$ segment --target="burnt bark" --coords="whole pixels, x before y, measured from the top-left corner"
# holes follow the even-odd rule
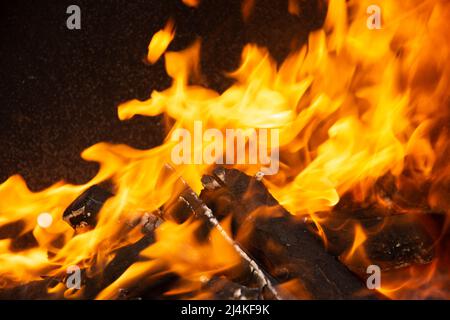
[[[353,274],[334,256],[326,251],[321,242],[312,234],[303,220],[293,217],[281,206],[277,202],[268,191],[262,182],[234,169],[216,168],[212,176],[204,177],[205,190],[203,190],[200,197],[213,211],[220,219],[232,214],[233,219],[234,235],[239,243],[245,248],[254,259],[260,262],[265,269],[279,282],[297,281],[296,298],[315,299],[341,299],[376,298],[375,294],[367,290],[363,282]]]
[[[352,246],[355,235],[355,230],[357,226],[367,237],[358,250],[363,251],[366,256],[365,260],[354,259],[347,261],[347,265],[355,272],[359,274],[364,274],[369,262],[380,267],[382,272],[414,265],[429,264],[435,256],[434,239],[427,225],[431,225],[436,217],[432,214],[388,214],[372,209],[367,209],[356,212],[332,212],[321,226],[327,240],[327,250],[343,260]]]

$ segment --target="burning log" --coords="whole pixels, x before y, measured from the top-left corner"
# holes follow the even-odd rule
[[[294,217],[278,204],[258,178],[252,178],[237,170],[217,168],[212,175],[202,177],[205,188],[199,197],[181,178],[180,194],[176,195],[158,212],[144,214],[140,222],[126,227],[131,229],[140,225],[143,235],[140,240],[117,251],[113,259],[100,274],[90,278],[85,277],[83,298],[94,298],[105,288],[117,279],[134,263],[140,260],[140,252],[155,242],[154,231],[166,219],[182,222],[194,215],[205,222],[203,231],[207,236],[212,227],[217,229],[222,237],[232,246],[242,259],[239,278],[216,277],[207,281],[197,294],[201,296],[208,294],[222,299],[291,298],[338,299],[377,297],[363,286],[363,282],[351,273],[335,256],[342,256],[354,238],[351,230],[337,229],[338,222],[347,221],[349,229],[351,225],[348,214],[334,214],[324,229],[330,244],[327,252],[306,221]],[[381,223],[389,225],[379,236],[367,241],[369,256],[385,270],[401,267],[410,263],[427,263],[431,257],[426,249],[431,245],[419,231],[418,226],[407,223],[405,215],[384,218],[361,216],[358,222],[367,229]],[[103,204],[112,194],[94,185],[77,198],[64,213],[64,219],[75,229],[95,226],[96,216]],[[155,292],[162,293],[179,279],[174,273],[167,273],[150,284],[138,284],[120,289],[117,299],[155,298]],[[29,298],[37,295],[41,298],[53,298],[47,295],[47,289],[55,284],[55,279],[45,279],[11,289],[0,290],[0,297]],[[219,221],[232,214],[232,234],[226,234]],[[280,288],[276,284],[296,280],[296,290]],[[356,266],[351,270],[364,277],[364,266]]]
[[[96,294],[121,275],[128,267],[139,259],[140,252],[154,242],[154,231],[162,222],[166,218],[171,219],[182,220],[195,214],[198,218],[205,219],[212,225],[219,230],[220,234],[230,243],[246,264],[250,271],[251,275],[257,279],[258,286],[255,288],[244,290],[245,287],[232,282],[227,282],[226,286],[229,296],[224,292],[220,293],[221,298],[234,299],[253,296],[255,291],[261,296],[266,291],[265,297],[280,299],[280,295],[275,289],[272,282],[256,262],[249,257],[227,234],[213,215],[210,209],[206,207],[191,188],[181,180],[184,186],[184,191],[167,204],[158,214],[146,214],[142,220],[142,231],[145,235],[136,243],[125,247],[119,250],[114,259],[108,264],[100,278],[94,281],[89,280],[86,287],[87,298],[94,298]],[[126,290],[126,297],[131,298],[144,297],[148,298],[148,287],[142,288],[137,286]],[[165,284],[171,281],[176,281],[177,277],[172,274],[169,274],[161,281]],[[214,281],[205,286],[217,289],[218,283]],[[88,201],[92,201],[92,196],[88,197],[83,195],[79,197]],[[78,206],[84,202],[76,200]],[[244,293],[237,295],[236,290]],[[221,281],[221,285],[225,285],[225,281]],[[231,294],[231,288],[234,288],[232,296]]]
[[[216,168],[211,176],[204,177],[203,181],[205,188],[202,192],[200,197],[216,214],[219,219],[229,215],[233,215],[234,234],[245,249],[277,280],[282,281],[297,280],[301,287],[298,298],[329,299],[345,299],[363,297],[376,297],[365,288],[361,281],[333,256],[324,249],[322,245],[308,229],[304,221],[297,219],[291,215],[272,197],[263,184],[255,178],[250,177],[235,169]]]
[[[49,299],[51,298],[48,293],[48,289],[54,287],[58,282],[57,280],[49,278],[37,281],[36,281],[10,288],[0,289],[0,300],[26,300],[45,299]]]
[[[118,278],[134,263],[140,260],[140,253],[155,241],[154,232],[165,219],[182,221],[194,215],[200,219],[205,219],[209,225],[213,225],[241,257],[245,266],[248,270],[246,280],[250,287],[220,278],[213,278],[204,285],[201,292],[210,289],[213,296],[219,296],[224,299],[239,299],[260,297],[271,298],[279,298],[279,294],[274,288],[272,281],[258,265],[255,261],[250,258],[227,234],[213,215],[210,209],[206,207],[194,192],[183,182],[181,195],[175,196],[158,212],[144,214],[140,222],[127,224],[126,228],[131,229],[140,226],[143,234],[142,238],[135,243],[124,247],[117,251],[113,259],[100,273],[90,278],[83,272],[83,299],[93,299],[104,289]],[[104,202],[113,195],[99,186],[93,186],[80,195],[64,212],[64,220],[70,224],[76,230],[95,227],[96,217]],[[48,293],[48,289],[59,283],[64,283],[65,276],[58,279],[43,277],[43,281],[38,281],[12,288],[0,290],[0,297],[12,297],[16,299],[28,299],[33,296],[42,299],[62,298]],[[146,284],[145,287],[139,284],[120,289],[117,298],[121,299],[146,298],[155,298],[155,292],[163,294],[170,284],[175,282],[179,279],[175,274],[167,273],[151,284]],[[250,279],[256,279],[255,285]]]
[[[102,208],[105,201],[114,195],[97,185],[94,185],[84,192],[64,211],[63,215],[63,219],[71,225],[75,229],[81,229],[85,228],[94,227],[96,223],[96,218],[98,213]]]
[[[87,299],[91,299],[95,298],[97,294],[115,280],[130,266],[139,259],[139,253],[145,248],[154,242],[154,230],[163,222],[159,216],[151,214],[144,214],[141,222],[134,225],[127,225],[126,228],[131,229],[140,225],[143,237],[135,243],[124,247],[117,250],[113,259],[107,265],[101,273],[89,279],[83,271],[83,284],[85,287],[83,298]],[[97,216],[106,200],[114,195],[98,185],[94,185],[85,191],[70,204],[63,214],[63,219],[77,231],[93,228],[96,224]],[[42,279],[14,287],[0,289],[0,299],[58,299],[62,297],[49,294],[48,290],[59,283],[65,283],[66,275],[56,278],[43,275]],[[0,231],[0,238],[4,237],[8,238],[20,233],[23,227],[21,223],[8,225]],[[34,238],[29,240],[27,246],[34,245],[35,241]],[[33,233],[29,232],[24,234],[20,239]],[[18,247],[17,241],[12,244]]]
[[[181,194],[170,201],[157,215],[153,214],[146,215],[143,225],[143,232],[147,234],[137,243],[121,249],[121,254],[117,254],[115,258],[108,266],[105,270],[106,275],[116,275],[117,277],[125,271],[128,266],[138,260],[139,254],[142,250],[153,242],[153,233],[158,226],[162,223],[162,219],[173,219],[182,221],[190,217],[194,214],[198,219],[205,221],[205,226],[210,226],[217,229],[219,233],[234,249],[242,259],[243,265],[239,267],[241,275],[251,287],[246,286],[229,280],[224,277],[216,277],[206,282],[198,293],[193,292],[192,295],[203,295],[207,292],[214,297],[222,299],[254,299],[258,298],[269,299],[280,299],[281,295],[274,287],[273,280],[259,266],[257,262],[250,258],[244,250],[228,235],[214,216],[209,208],[202,202],[191,188],[181,179],[184,191]],[[154,298],[155,290],[161,290],[160,285],[153,283],[149,285],[151,286],[138,284],[129,288],[123,289],[126,294],[126,298]],[[161,277],[158,281],[164,286],[176,282],[179,278],[174,274],[170,273]],[[95,290],[87,290],[94,293],[99,292],[107,283],[111,283],[115,278],[110,278],[95,286]],[[116,272],[109,272],[114,269],[120,271]],[[145,239],[151,239],[148,243]],[[102,280],[106,278],[103,275]]]
[[[86,285],[84,297],[86,299],[94,299],[98,294],[100,292],[123,274],[131,265],[139,260],[140,252],[156,241],[155,240],[153,230],[145,230],[146,234],[138,241],[132,244],[119,249],[116,253],[112,261],[108,263],[108,264],[102,272],[96,276],[85,281]]]
[[[92,299],[96,297],[98,293],[114,281],[130,266],[134,263],[139,260],[139,256],[140,252],[154,242],[154,230],[162,221],[157,218],[148,218],[146,223],[141,227],[144,234],[142,238],[133,244],[126,246],[117,250],[114,258],[107,265],[101,273],[89,278],[84,272],[82,277],[84,289],[83,299]],[[0,299],[28,300],[29,299],[59,299],[63,297],[48,293],[48,290],[60,283],[65,284],[66,276],[64,275],[58,278],[42,276],[42,280],[35,281],[14,287],[0,289]]]
[[[259,287],[262,292],[265,288],[270,293],[269,297],[273,299],[281,299],[281,295],[275,288],[271,280],[262,269],[255,260],[252,259],[240,245],[240,244],[233,240],[231,236],[226,233],[213,213],[193,191],[189,187],[180,198],[182,200],[191,208],[193,212],[208,222],[212,227],[216,228],[224,239],[229,243],[248,266],[250,272],[254,275],[258,282]]]
[[[380,267],[382,271],[387,271],[413,265],[430,263],[434,256],[434,240],[426,229],[426,225],[434,218],[432,214],[406,214],[388,215],[368,209],[355,212],[350,211],[344,212],[332,212],[321,226],[327,241],[327,249],[335,255],[341,257],[352,270],[360,274],[365,274],[369,262]],[[354,241],[356,231],[365,236],[358,250],[363,251],[366,259],[347,259],[346,256]]]
[[[91,278],[85,278],[84,299],[93,299],[105,288],[118,278],[134,263],[140,260],[140,252],[155,242],[154,231],[164,222],[161,213],[154,213],[144,213],[140,221],[135,221],[126,225],[126,229],[132,229],[136,227],[141,227],[141,231],[143,235],[137,242],[118,249],[113,259],[107,265],[101,273]],[[104,202],[114,195],[98,185],[94,185],[78,197],[65,211],[63,215],[64,220],[70,224],[76,230],[87,228],[91,228],[95,226],[97,215],[103,206]],[[118,296],[119,299],[134,298],[133,293],[128,290],[122,289]]]

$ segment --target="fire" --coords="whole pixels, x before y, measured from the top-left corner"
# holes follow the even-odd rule
[[[182,224],[177,224],[173,222],[166,222],[158,229],[156,234],[157,242],[153,245],[141,252],[142,257],[148,259],[148,261],[137,263],[131,267],[116,281],[98,296],[99,299],[107,299],[116,298],[120,288],[127,287],[127,284],[132,283],[141,279],[152,279],[162,272],[166,273],[173,272],[184,277],[177,285],[176,289],[166,292],[165,295],[173,295],[191,292],[200,289],[202,284],[216,274],[231,267],[238,265],[240,262],[239,258],[229,245],[228,245],[215,229],[212,233],[209,243],[200,243],[194,236],[200,226],[199,222],[188,221]],[[222,251],[220,255],[212,255],[218,250]]]
[[[174,22],[171,20],[169,20],[166,25],[165,28],[156,33],[153,37],[149,45],[148,50],[148,56],[147,58],[150,63],[154,64],[161,56],[166,50],[172,41],[174,37]]]
[[[354,237],[354,241],[349,251],[345,256],[343,259],[345,260],[349,260],[354,258],[355,257],[355,253],[361,248],[363,243],[367,240],[367,236],[364,231],[360,225],[356,225],[355,228]]]
[[[196,7],[200,4],[200,0],[182,0],[185,5],[192,7]]]
[[[280,129],[280,172],[264,181],[274,196],[291,214],[311,217],[325,243],[327,239],[321,227],[335,206],[348,194],[355,203],[375,203],[383,207],[391,206],[395,199],[388,199],[375,191],[380,178],[391,175],[402,197],[410,202],[410,207],[401,204],[404,213],[419,203],[446,214],[446,225],[441,232],[446,232],[450,210],[448,195],[450,189],[448,88],[450,73],[447,22],[450,17],[450,4],[442,0],[377,1],[383,15],[382,28],[378,30],[367,29],[367,8],[373,1],[329,0],[328,14],[323,28],[312,33],[306,46],[290,54],[281,65],[277,65],[266,49],[250,44],[245,46],[240,67],[229,75],[235,82],[221,93],[197,84],[201,71],[199,66],[200,40],[181,52],[165,52],[175,36],[174,22],[170,19],[165,28],[154,35],[149,45],[148,60],[153,65],[164,53],[166,72],[174,80],[167,90],[153,92],[147,101],[134,100],[119,106],[118,115],[123,120],[139,115],[154,116],[163,113],[172,125],[164,143],[157,148],[142,151],[123,145],[97,144],[82,152],[83,159],[100,163],[100,170],[90,182],[81,186],[60,183],[38,193],[30,192],[21,177],[13,176],[0,186],[0,229],[18,227],[12,235],[0,241],[0,287],[7,287],[39,279],[43,276],[61,277],[69,265],[78,265],[93,277],[113,258],[116,250],[139,240],[138,231],[126,227],[146,213],[157,211],[177,193],[181,177],[196,193],[202,191],[201,178],[211,167],[205,164],[179,165],[172,162],[171,153],[174,143],[170,135],[180,127],[193,133],[195,121],[201,121],[205,129],[216,129],[223,133],[228,129]],[[232,248],[213,231],[207,243],[198,243],[193,236],[198,228],[198,222],[189,220],[181,224],[166,220],[156,232],[156,242],[140,253],[146,260],[133,264],[110,286],[104,289],[97,298],[102,299],[116,297],[117,288],[146,277],[149,282],[162,273],[174,272],[182,279],[176,290],[165,292],[170,295],[193,291],[200,286],[202,280],[236,266],[239,260]],[[96,227],[83,233],[74,232],[61,218],[66,207],[88,187],[110,180],[114,185],[114,196],[107,201],[99,214]],[[422,299],[443,291],[434,280],[446,259],[439,257],[420,272],[414,267],[382,282],[380,293],[393,298],[412,297],[410,292],[429,284]],[[352,244],[341,258],[344,262],[367,259],[363,246],[372,235],[356,224]],[[17,248],[16,239],[31,234],[38,244],[30,248]],[[53,222],[48,228],[40,227],[36,219],[43,212],[52,214]],[[248,17],[256,4],[250,0],[243,3],[243,16]],[[299,14],[298,2],[291,0],[288,7],[290,14]],[[253,174],[259,169],[249,165],[240,165],[239,169]],[[67,290],[64,286],[56,286],[51,293],[57,295]],[[203,151],[209,145],[195,146],[192,155]],[[187,5],[196,6],[199,1],[184,1]],[[329,214],[318,219],[318,213]],[[174,169],[167,171],[167,163]]]
[[[288,10],[290,14],[298,16],[300,15],[300,5],[298,0],[289,0],[288,5]]]

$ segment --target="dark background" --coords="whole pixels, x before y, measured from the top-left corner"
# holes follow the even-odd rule
[[[66,0],[27,1],[19,0],[0,3],[0,69],[2,73],[0,84],[0,183],[13,174],[22,174],[32,190],[42,189],[61,179],[74,183],[86,183],[95,173],[98,165],[84,161],[79,157],[82,150],[100,141],[123,143],[142,149],[158,145],[162,142],[164,135],[160,117],[150,118],[139,117],[123,122],[119,121],[116,110],[119,103],[135,98],[146,99],[154,89],[164,89],[170,85],[170,79],[166,76],[162,58],[154,67],[145,63],[147,47],[152,35],[164,26],[169,16],[176,20],[177,35],[169,49],[176,50],[184,48],[197,37],[202,37],[202,67],[207,85],[221,91],[231,83],[223,74],[237,67],[243,45],[248,42],[254,42],[267,47],[278,61],[282,60],[292,47],[304,43],[310,30],[320,26],[324,14],[315,0],[302,1],[302,12],[299,17],[288,15],[287,0],[257,0],[254,12],[245,24],[241,18],[241,0],[204,0],[198,9],[185,7],[180,0],[92,0],[88,1]],[[67,30],[66,25],[66,9],[71,3],[81,7],[81,30]]]

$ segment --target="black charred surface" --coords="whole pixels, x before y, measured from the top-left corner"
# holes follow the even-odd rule
[[[47,300],[52,298],[48,294],[48,290],[58,284],[58,281],[51,279],[46,279],[39,281],[35,281],[8,289],[0,289],[0,300],[33,300],[37,299],[42,300]]]
[[[63,219],[71,225],[74,229],[81,228],[88,228],[96,226],[97,216],[103,205],[107,199],[114,195],[99,186],[94,185],[81,194],[78,198],[75,199],[63,213]]]
[[[94,299],[98,293],[112,283],[122,275],[132,264],[142,260],[140,256],[140,252],[155,242],[153,231],[146,234],[140,240],[132,244],[122,248],[117,251],[113,260],[95,277],[90,279],[86,279],[85,294],[82,298],[89,299]],[[122,294],[128,296],[131,294],[123,292]],[[116,297],[119,298],[120,294],[119,292]],[[123,290],[127,290],[124,287]]]
[[[223,300],[256,300],[261,299],[261,290],[258,288],[250,288],[240,284],[230,281],[224,277],[216,277],[207,282],[207,283],[202,289],[205,291],[203,296],[200,292],[200,297],[216,299]]]
[[[214,172],[214,176],[219,182],[221,186],[214,190],[202,190],[201,198],[213,211],[218,210],[221,217],[233,214],[236,238],[243,247],[276,279],[282,282],[292,280],[299,282],[302,288],[301,293],[297,298],[332,299],[366,298],[374,296],[365,289],[363,282],[351,273],[337,258],[326,251],[321,243],[308,229],[304,222],[294,218],[282,207],[273,198],[262,183],[234,169],[217,168]]]
[[[374,209],[361,209],[357,211],[333,212],[322,226],[328,241],[328,250],[337,256],[345,256],[352,246],[355,233],[355,227],[359,226],[364,233],[370,235],[359,250],[364,250],[369,261],[357,260],[348,262],[350,268],[360,274],[366,274],[367,263],[378,265],[383,271],[387,271],[417,264],[429,264],[435,256],[434,244],[435,240],[427,227],[437,215],[431,214],[406,214],[389,215]]]

